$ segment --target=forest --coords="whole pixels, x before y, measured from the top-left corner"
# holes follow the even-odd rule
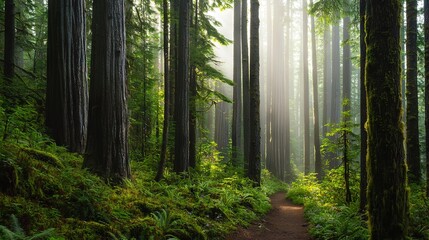
[[[429,0],[28,0],[0,0],[0,221],[0,239],[113,239],[160,240],[199,239],[259,239],[384,240],[429,239]]]

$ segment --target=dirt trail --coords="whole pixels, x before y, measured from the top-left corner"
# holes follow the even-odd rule
[[[303,207],[294,204],[289,200],[285,199],[285,193],[276,193],[270,197],[272,206],[272,210],[261,220],[251,225],[246,229],[241,228],[231,235],[227,236],[226,240],[305,240],[310,240],[312,239],[308,233],[307,228],[307,224],[304,219],[303,212]]]

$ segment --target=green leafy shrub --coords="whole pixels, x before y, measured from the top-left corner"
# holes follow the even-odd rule
[[[368,230],[366,226],[366,222],[362,220],[362,216],[359,214],[357,198],[352,198],[356,200],[349,205],[345,205],[344,194],[344,190],[340,191],[341,187],[345,182],[341,173],[341,169],[336,169],[329,172],[321,184],[317,180],[316,175],[312,174],[306,176],[300,175],[296,181],[292,183],[287,195],[291,199],[298,204],[303,204],[305,207],[305,216],[310,223],[310,234],[317,239],[328,240],[341,240],[339,239],[355,240],[368,239]],[[356,190],[357,181],[351,181],[355,185],[350,188]]]

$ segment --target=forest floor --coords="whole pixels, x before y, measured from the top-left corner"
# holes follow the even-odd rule
[[[308,225],[304,218],[303,207],[298,205],[293,204],[289,199],[285,199],[285,193],[280,192],[275,194],[270,197],[272,206],[272,210],[260,220],[254,223],[247,228],[241,228],[226,238],[228,240],[268,240],[266,239],[275,240],[310,240],[312,239],[309,234],[307,229]]]

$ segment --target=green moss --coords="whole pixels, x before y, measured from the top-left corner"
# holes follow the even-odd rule
[[[35,149],[29,148],[22,148],[20,149],[23,154],[27,154],[30,157],[37,160],[45,162],[51,164],[51,165],[59,168],[63,170],[64,166],[60,159],[56,156],[48,152],[43,151]]]

